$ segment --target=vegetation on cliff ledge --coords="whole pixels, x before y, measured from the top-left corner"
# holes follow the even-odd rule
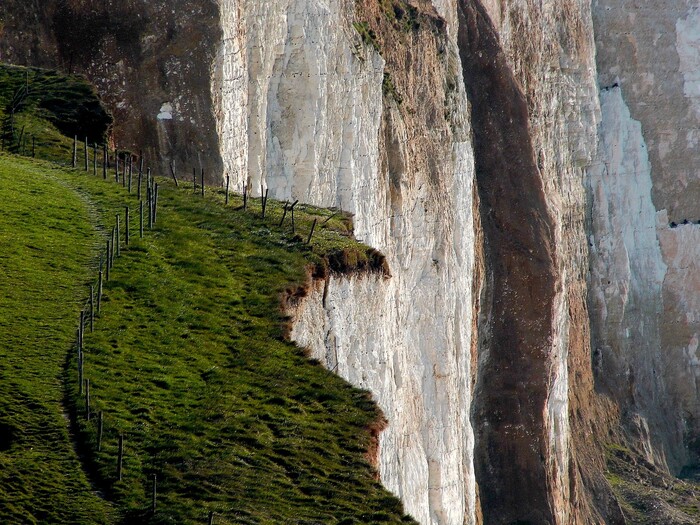
[[[401,502],[382,487],[367,456],[384,418],[368,393],[356,389],[305,356],[305,351],[287,340],[282,299],[303,297],[310,273],[319,279],[334,271],[388,271],[382,255],[353,240],[351,218],[343,212],[296,205],[294,232],[289,212],[281,227],[284,204],[270,201],[263,220],[260,199],[249,199],[246,211],[237,195],[225,206],[223,192],[209,189],[205,198],[181,181],[179,189],[167,180],[159,180],[159,201],[156,225],[140,239],[136,176],[132,193],[109,179],[39,161],[0,153],[0,198],[6,205],[0,219],[0,372],[0,523],[206,523],[210,512],[214,512],[214,523],[415,523],[403,513]],[[101,311],[84,337],[84,377],[90,381],[90,421],[84,394],[79,393],[76,340],[79,313],[95,285],[107,236],[118,214],[121,218],[121,250],[101,297]],[[66,155],[72,141],[61,136],[46,152],[50,159]],[[27,126],[49,122],[38,112],[26,112]],[[130,245],[124,245],[125,207],[130,206]],[[117,479],[119,435],[124,443],[122,479]],[[157,486],[156,511],[151,510],[154,474]],[[103,434],[98,448],[99,412],[103,415]],[[315,219],[315,233],[307,243]]]

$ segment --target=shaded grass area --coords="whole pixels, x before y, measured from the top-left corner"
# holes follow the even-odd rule
[[[696,482],[674,478],[656,467],[639,454],[623,446],[617,445],[609,445],[606,450],[607,464],[608,468],[606,476],[617,498],[626,520],[632,525],[656,525],[662,523],[668,525],[690,525],[700,523],[700,485]]]
[[[216,512],[216,523],[415,523],[403,513],[400,502],[375,480],[376,473],[365,457],[372,438],[385,421],[368,393],[356,389],[307,358],[302,350],[284,340],[284,316],[280,308],[280,296],[303,297],[308,272],[387,270],[382,255],[353,240],[348,216],[333,211],[296,206],[296,235],[291,231],[290,216],[279,229],[283,205],[269,201],[266,220],[261,220],[260,199],[253,200],[248,211],[240,210],[240,197],[224,208],[222,194],[200,196],[160,180],[158,220],[155,230],[139,241],[136,198],[114,183],[76,172],[67,173],[48,165],[43,168],[92,202],[103,218],[102,229],[111,228],[116,212],[123,215],[124,205],[131,205],[131,246],[122,250],[105,291],[95,331],[85,336],[85,376],[91,383],[92,413],[104,412],[104,435],[100,452],[96,445],[96,418],[85,422],[83,398],[78,395],[76,361],[72,358],[66,375],[71,411],[78,418],[78,438],[95,482],[117,506],[121,523],[205,523],[209,511]],[[120,432],[125,438],[123,481],[116,481],[117,442]],[[158,479],[158,507],[155,516],[150,511],[152,474]],[[72,354],[69,332],[59,355]],[[314,218],[318,223],[310,246],[305,243]],[[96,275],[96,258],[92,259],[92,273]]]
[[[62,406],[63,389],[62,374],[67,352],[75,337],[76,321],[89,275],[88,270],[97,239],[92,226],[88,206],[58,180],[45,174],[45,169],[0,154],[0,199],[3,211],[0,218],[0,523],[108,523],[112,515],[110,506],[93,493],[71,442]]]
[[[37,158],[48,159],[64,163],[69,162],[72,149],[72,140],[66,137],[79,136],[79,140],[84,140],[86,136],[91,144],[103,142],[112,119],[100,100],[93,85],[81,76],[64,74],[49,70],[0,64],[0,131],[4,150],[28,156],[35,154]]]

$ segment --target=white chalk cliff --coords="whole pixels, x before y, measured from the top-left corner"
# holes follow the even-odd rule
[[[268,187],[273,197],[337,207],[354,214],[356,237],[385,253],[392,275],[335,275],[313,284],[311,293],[295,310],[292,337],[330,369],[373,394],[390,423],[380,438],[379,470],[383,484],[403,500],[406,510],[424,524],[500,523],[512,519],[561,524],[615,521],[620,515],[602,477],[602,427],[619,424],[633,433],[648,461],[675,472],[692,459],[687,436],[697,434],[700,313],[698,172],[700,157],[685,153],[697,144],[700,113],[700,11],[693,7],[626,12],[622,1],[511,2],[451,0],[392,2],[400,8],[388,13],[381,2],[344,0],[220,0],[223,39],[214,68],[213,94],[224,169],[235,189],[247,184],[254,194]],[[537,288],[524,294],[498,272],[488,222],[499,213],[485,179],[489,153],[477,140],[491,133],[498,116],[480,114],[482,99],[471,91],[491,73],[496,84],[507,76],[520,94],[528,116],[521,126],[529,145],[520,153],[544,196],[542,236],[526,242],[552,244],[546,270],[552,290],[540,301]],[[543,342],[520,372],[539,394],[533,395],[533,428],[502,427],[517,436],[510,461],[541,459],[543,475],[531,495],[547,509],[516,510],[518,497],[497,511],[488,511],[503,489],[518,491],[518,484],[493,490],[486,485],[503,483],[488,447],[505,452],[494,440],[491,415],[505,395],[492,385],[510,381],[501,364],[509,349],[498,347],[498,304],[504,300],[526,309],[546,308]],[[523,208],[511,213],[512,220],[530,221],[528,200],[500,192],[497,198]],[[484,53],[503,66],[495,75],[478,62]],[[624,64],[620,48],[634,38],[634,62]],[[664,116],[655,116],[650,97],[663,93]],[[663,39],[668,61],[654,59],[655,45]],[[593,406],[618,414],[601,423]],[[511,297],[493,296],[500,278]],[[490,51],[483,36],[491,31],[497,44]],[[529,343],[517,340],[512,347],[519,356]],[[686,128],[669,131],[674,114]],[[607,401],[599,402],[594,383]]]

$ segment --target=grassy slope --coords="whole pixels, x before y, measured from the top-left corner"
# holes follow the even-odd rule
[[[700,523],[700,486],[695,478],[683,480],[673,477],[652,465],[641,455],[625,447],[617,445],[609,445],[606,451],[608,468],[606,475],[620,504],[626,519],[632,525],[692,525]]]
[[[0,523],[63,523],[106,522],[110,514],[109,506],[92,492],[70,441],[62,408],[62,373],[67,351],[74,337],[79,304],[88,276],[88,265],[97,236],[92,229],[88,207],[57,179],[45,176],[45,170],[18,160],[0,156],[0,200],[3,210],[0,219]]]
[[[34,147],[36,158],[47,159],[66,164],[69,160],[72,149],[72,137],[77,134],[80,140],[84,140],[87,133],[90,144],[102,144],[106,132],[111,123],[111,118],[97,96],[95,88],[84,77],[58,73],[54,71],[0,64],[0,134],[5,151],[30,155]]]
[[[286,229],[276,228],[281,215],[280,204],[271,204],[267,220],[259,219],[259,199],[256,213],[228,210],[211,197],[204,199],[162,183],[157,230],[123,250],[105,292],[102,315],[96,322],[96,332],[86,335],[86,375],[91,381],[93,409],[105,412],[105,433],[102,452],[95,451],[95,423],[82,420],[84,408],[75,388],[69,389],[80,424],[83,443],[98,485],[118,504],[120,521],[203,523],[209,510],[217,511],[216,523],[394,523],[412,521],[402,515],[400,503],[374,481],[374,473],[364,456],[371,437],[367,429],[376,425],[380,415],[368,396],[305,358],[301,350],[283,340],[278,295],[291,283],[304,281],[306,264],[320,262],[323,253],[343,251],[342,265],[361,265],[376,256],[336,231],[347,228],[347,220],[338,216],[317,229],[312,252]],[[136,200],[116,184],[76,173],[68,173],[46,166],[47,170],[95,204],[110,227],[115,212],[129,202],[135,218]],[[58,414],[59,365],[70,350],[70,315],[62,339],[56,343],[56,361],[51,367],[53,376],[51,409]],[[126,435],[125,474],[122,482],[114,482],[117,433]],[[144,512],[150,500],[150,475],[158,474],[159,506],[155,519]],[[327,217],[331,212],[308,208],[297,216],[300,233],[306,238],[312,216]],[[66,243],[84,252],[70,271],[82,281],[89,242],[77,237],[83,243]],[[68,384],[76,384],[75,363],[71,362]],[[132,218],[132,239],[139,237]],[[18,366],[22,374],[31,375],[31,371]]]

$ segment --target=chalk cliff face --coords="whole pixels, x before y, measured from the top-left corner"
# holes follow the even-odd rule
[[[601,379],[631,415],[626,425],[636,436],[649,460],[678,472],[684,464],[697,460],[698,412],[698,309],[698,241],[700,212],[698,203],[700,155],[697,147],[700,118],[700,53],[700,11],[695,2],[683,1],[662,6],[640,5],[628,10],[624,2],[603,0],[593,2],[603,116],[601,139],[605,146],[600,165],[591,170],[594,195],[592,239],[595,248],[591,289],[596,314],[593,325],[598,336],[595,350]]]
[[[320,205],[339,207],[355,214],[355,235],[386,254],[393,277],[366,276],[332,277],[328,283],[320,282],[298,311],[292,336],[329,367],[357,385],[372,391],[390,423],[381,436],[379,469],[383,483],[401,497],[408,511],[423,523],[473,523],[476,506],[472,455],[473,441],[470,423],[474,242],[472,210],[473,159],[469,137],[468,112],[454,36],[428,4],[387,15],[377,2],[313,2],[296,0],[264,5],[258,2],[221,2],[225,36],[221,59],[222,96],[219,102],[222,156],[236,188],[247,182],[255,194],[263,184],[278,199],[298,199]],[[366,32],[364,40],[354,25]]]
[[[151,146],[165,168],[173,158],[178,167],[203,166],[217,182],[228,176],[234,189],[332,207],[354,213],[355,236],[386,254],[391,275],[335,275],[311,284],[311,293],[292,309],[294,339],[330,369],[373,394],[390,422],[380,437],[378,465],[382,482],[403,500],[407,511],[423,524],[530,523],[543,524],[624,523],[625,517],[605,477],[606,446],[629,447],[661,476],[677,473],[700,455],[700,271],[700,149],[700,9],[690,0],[659,6],[616,0],[538,2],[527,0],[185,0],[169,3],[125,2],[118,17],[103,2],[77,1],[36,4],[13,2],[1,5],[0,58],[84,70],[109,96],[117,118],[117,142],[134,130],[142,135],[129,147]],[[96,55],[70,55],[77,36],[55,26],[67,12],[86,20],[132,20],[139,37],[123,40],[114,28],[96,35]],[[16,29],[37,26],[31,36]]]

